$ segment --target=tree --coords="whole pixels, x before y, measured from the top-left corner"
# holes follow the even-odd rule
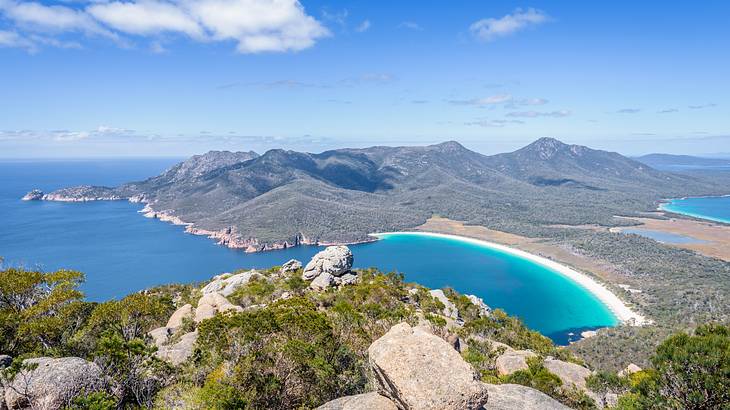
[[[669,338],[658,347],[656,353],[651,360],[654,368],[647,371],[647,375],[638,384],[635,390],[636,398],[640,408],[703,409],[730,409],[730,327],[713,324],[698,326],[693,335],[680,333]]]
[[[83,273],[63,269],[50,273],[13,268],[0,271],[0,351],[14,356],[27,353],[54,354],[61,353],[75,332],[84,324],[90,305],[82,301],[83,295],[78,289],[83,280]]]

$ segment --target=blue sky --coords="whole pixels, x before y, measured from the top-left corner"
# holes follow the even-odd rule
[[[475,150],[490,153],[515,149],[543,136],[634,155],[651,152],[702,154],[730,151],[730,2],[418,1],[381,2],[365,1],[226,0],[28,1],[0,0],[0,157],[177,156],[218,149],[263,151],[274,146],[314,152],[348,146],[425,144],[454,139]]]

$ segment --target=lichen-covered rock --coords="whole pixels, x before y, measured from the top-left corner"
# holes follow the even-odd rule
[[[167,327],[160,327],[148,332],[149,336],[153,339],[153,343],[157,346],[161,346],[167,342],[169,338],[172,334],[172,330]]]
[[[413,328],[405,322],[392,327],[384,336],[372,343],[368,350],[370,367],[372,368],[379,393],[389,398],[401,409],[479,409],[487,402],[488,393],[486,385],[478,381],[476,372],[449,344],[442,339],[420,328]]]
[[[536,354],[527,350],[507,350],[495,359],[496,369],[500,375],[508,375],[520,370],[524,370],[528,369],[527,359],[531,357],[536,357]]]
[[[522,385],[510,384],[492,385],[487,385],[489,395],[489,399],[487,403],[483,408],[486,410],[567,410],[570,409],[547,395],[537,390]]]
[[[194,321],[198,323],[206,319],[214,317],[216,313],[220,313],[232,310],[240,312],[243,308],[233,304],[221,294],[213,292],[214,293],[207,293],[200,298],[198,302],[198,306],[195,311]]]
[[[211,282],[201,289],[202,294],[218,293],[224,296],[228,296],[240,287],[248,283],[252,278],[265,278],[262,274],[255,270],[248,271],[233,275],[229,274],[223,274],[215,276]]]
[[[157,357],[168,362],[173,365],[176,366],[184,362],[192,355],[198,336],[197,330],[183,335],[175,343],[159,346],[157,352],[155,353]]]
[[[316,410],[397,410],[396,406],[392,401],[376,392],[362,394],[342,397],[331,401],[317,408]]]
[[[544,360],[545,368],[560,378],[563,383],[563,387],[569,389],[573,387],[588,393],[588,391],[586,384],[586,379],[593,373],[588,369],[576,364],[550,358]]]
[[[326,289],[334,284],[334,279],[335,277],[325,271],[315,278],[309,285],[311,289],[318,290],[322,290]]]
[[[455,320],[459,318],[459,314],[458,310],[455,305],[451,302],[441,289],[436,289],[429,292],[431,296],[435,298],[441,302],[445,306],[442,313],[444,316]]]
[[[185,318],[193,318],[194,312],[192,305],[186,304],[180,308],[173,313],[169,319],[166,325],[167,328],[171,328],[173,329],[181,326]]]
[[[478,297],[475,295],[466,295],[467,297],[471,302],[473,304],[479,309],[479,315],[482,317],[489,316],[491,312],[491,308],[484,302],[482,298]]]
[[[359,277],[355,274],[350,272],[351,273],[346,273],[343,275],[339,277],[333,277],[333,281],[335,285],[340,286],[344,286],[351,285],[356,283]]]
[[[305,280],[312,280],[324,273],[328,273],[333,276],[341,276],[349,271],[352,267],[354,259],[352,253],[348,247],[344,246],[329,246],[324,250],[316,254],[306,266],[301,277]]]
[[[297,270],[302,268],[303,264],[299,261],[294,259],[291,259],[282,265],[280,271],[282,273],[286,273],[293,272]]]
[[[630,363],[627,367],[618,373],[619,376],[624,377],[628,376],[634,373],[638,372],[642,370],[641,367],[638,366],[633,363]]]
[[[28,408],[44,410],[56,410],[68,406],[73,399],[82,392],[87,393],[99,390],[103,388],[104,383],[101,369],[96,364],[77,357],[53,358],[41,357],[25,360],[24,364],[36,367],[30,370],[24,370],[17,374],[5,389],[5,403],[9,409]]]

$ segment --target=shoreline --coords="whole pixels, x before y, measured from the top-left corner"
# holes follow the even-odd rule
[[[369,235],[378,238],[389,235],[402,235],[427,236],[439,238],[456,240],[481,246],[523,258],[547,268],[569,279],[589,292],[608,308],[620,324],[626,324],[636,326],[641,326],[652,322],[629,308],[622,300],[606,287],[587,275],[555,261],[512,247],[479,239],[455,235],[431,232],[403,231],[405,232],[391,232],[373,233]]]
[[[723,198],[730,197],[730,195],[722,195],[718,196],[707,196],[691,197],[675,198],[663,200],[658,204],[657,210],[666,213],[671,213],[690,217],[707,221],[730,225],[730,220],[684,211],[681,211],[669,208],[666,206],[671,206],[673,201],[690,199],[691,198]]]

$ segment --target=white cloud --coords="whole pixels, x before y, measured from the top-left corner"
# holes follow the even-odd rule
[[[356,31],[360,33],[367,31],[371,26],[371,22],[368,20],[364,20],[361,24],[356,27],[355,30]]]
[[[12,31],[6,31],[0,30],[0,47],[17,48],[21,48],[26,50],[31,53],[36,52],[37,48],[34,42],[25,37],[21,36],[17,33]]]
[[[182,33],[197,39],[203,35],[203,31],[199,24],[189,15],[176,5],[165,2],[150,0],[140,0],[136,2],[112,2],[93,5],[87,8],[87,12],[98,20],[115,29],[126,33],[138,35],[147,35],[165,32],[175,32]]]
[[[405,22],[401,22],[398,26],[398,28],[403,28],[412,30],[417,31],[422,31],[423,29],[419,24],[411,21],[403,21]]]
[[[47,6],[40,3],[32,2],[24,2],[20,3],[9,0],[2,0],[0,3],[0,11],[11,20],[12,20],[20,27],[35,31],[54,32],[61,32],[74,31],[114,38],[117,37],[108,30],[103,28],[90,16],[86,12],[59,5]]]
[[[569,116],[572,112],[569,110],[559,110],[557,111],[544,112],[536,111],[531,111],[511,112],[506,114],[507,117],[520,117],[527,118],[548,117],[552,117],[556,118]]]
[[[509,102],[513,100],[512,94],[497,94],[499,95],[494,95],[483,98],[476,98],[464,100],[450,100],[449,103],[456,105],[473,105],[480,106],[493,105],[505,103]]]
[[[211,34],[212,38],[218,40],[238,40],[237,51],[245,53],[251,53],[269,51],[296,51],[311,47],[317,39],[330,35],[329,31],[314,18],[306,14],[298,0],[198,0],[185,3],[189,10]]]
[[[329,36],[330,32],[319,21],[307,14],[298,0],[163,0],[101,1],[95,2],[84,9],[61,6],[48,6],[33,2],[18,3],[13,0],[0,0],[0,13],[16,23],[17,27],[30,30],[43,30],[49,32],[68,32],[73,31],[105,36],[117,39],[119,33],[138,36],[157,36],[164,33],[184,35],[196,41],[235,41],[239,52],[246,53],[296,51],[313,46],[317,40]]]
[[[481,120],[470,122],[465,123],[465,125],[472,126],[491,127],[498,128],[502,128],[508,125],[517,125],[524,124],[524,121],[520,120],[506,120],[500,119],[488,120],[484,119],[486,120]]]
[[[470,32],[477,38],[483,41],[491,41],[497,38],[509,35],[524,29],[530,26],[538,25],[543,23],[549,21],[549,16],[540,10],[530,8],[526,10],[516,9],[512,14],[508,14],[500,18],[488,18],[482,19],[472,24],[469,28]]]
[[[693,105],[689,105],[688,108],[691,109],[700,109],[716,107],[718,105],[714,103],[707,103],[709,104]]]

